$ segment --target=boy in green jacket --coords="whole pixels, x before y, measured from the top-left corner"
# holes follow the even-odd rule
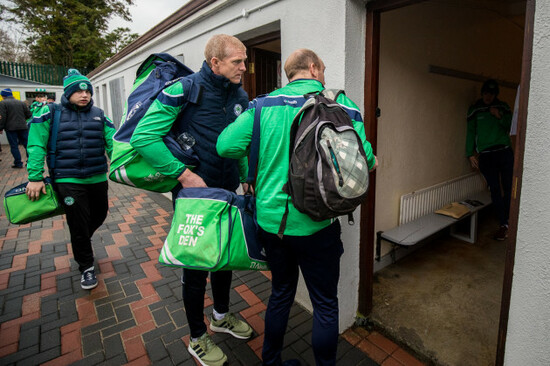
[[[46,193],[44,182],[44,160],[46,159],[50,176],[64,208],[71,238],[72,251],[81,273],[81,288],[92,289],[98,285],[94,265],[94,257],[91,240],[93,234],[106,218],[108,210],[108,188],[107,177],[108,165],[106,155],[111,156],[113,143],[112,138],[115,132],[114,126],[101,109],[94,106],[92,98],[93,88],[88,78],[71,68],[64,80],[64,93],[61,100],[59,122],[56,138],[56,149],[52,152],[48,149],[55,113],[54,105],[44,105],[36,112],[31,120],[28,145],[29,160],[27,165],[29,183],[26,191],[30,200],[37,200],[41,193]]]

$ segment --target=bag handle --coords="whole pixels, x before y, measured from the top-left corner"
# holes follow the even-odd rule
[[[345,96],[345,91],[341,89],[324,89],[320,94],[326,97],[326,98],[334,100],[336,102],[340,94],[344,94]]]

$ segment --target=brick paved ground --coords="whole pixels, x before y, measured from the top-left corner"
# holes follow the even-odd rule
[[[163,196],[111,183],[109,191],[110,211],[105,223],[95,234],[93,240],[99,284],[93,291],[82,290],[79,283],[80,275],[73,260],[64,215],[21,226],[9,224],[2,207],[0,219],[0,365],[153,365],[196,365],[185,348],[189,340],[186,318],[183,310],[180,279],[181,270],[158,265],[158,254],[170,226],[171,216],[171,202]],[[249,322],[256,332],[250,340],[238,340],[226,334],[214,334],[213,338],[228,356],[230,365],[259,365],[264,327],[263,319],[270,292],[270,272],[234,272],[231,294],[231,309]],[[339,340],[338,365],[421,365],[414,358],[378,333],[357,328],[346,331]],[[310,343],[312,316],[298,305],[293,306],[285,342],[284,358],[299,358],[305,366],[314,364]],[[0,193],[26,180],[25,170],[12,169],[8,145],[3,147],[0,165]],[[211,293],[208,286],[205,299],[206,313],[211,314]]]

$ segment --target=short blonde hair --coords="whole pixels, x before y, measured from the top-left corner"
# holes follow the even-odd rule
[[[311,63],[312,63],[319,68],[321,67],[321,60],[316,53],[309,49],[299,49],[293,52],[287,59],[285,63],[284,68],[287,78],[290,80],[298,73],[302,71],[308,71]]]
[[[225,34],[218,34],[211,37],[208,41],[205,47],[204,54],[207,63],[211,68],[211,59],[215,57],[221,60],[228,56],[230,47],[241,50],[246,51],[246,46],[236,37]]]

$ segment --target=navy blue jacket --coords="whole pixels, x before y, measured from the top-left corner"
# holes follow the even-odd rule
[[[181,115],[180,120],[184,120],[187,125],[186,129],[196,140],[194,149],[198,156],[200,163],[193,171],[201,177],[209,187],[223,188],[233,191],[237,189],[240,183],[238,164],[238,160],[223,158],[219,156],[216,150],[216,145],[219,134],[248,106],[248,94],[241,88],[241,84],[233,84],[225,77],[214,74],[205,61],[200,70],[186,78],[190,78],[202,87],[202,94],[198,104],[188,103]]]
[[[57,137],[57,145],[56,149],[54,178],[86,178],[98,174],[104,173],[108,171],[107,160],[105,154],[104,129],[104,112],[99,108],[93,106],[93,100],[85,107],[79,108],[69,102],[67,98],[63,94],[61,102],[62,109]],[[51,164],[51,157],[48,157],[48,163]]]

